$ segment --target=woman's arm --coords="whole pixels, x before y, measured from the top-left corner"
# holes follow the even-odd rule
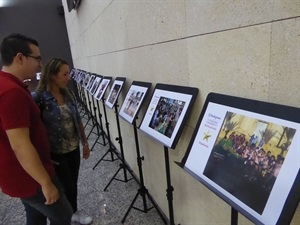
[[[79,122],[79,129],[81,137],[82,144],[83,148],[83,158],[85,159],[89,158],[90,154],[90,150],[88,142],[84,131],[84,127],[81,120]]]

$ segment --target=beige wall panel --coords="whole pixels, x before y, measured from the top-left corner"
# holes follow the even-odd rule
[[[271,24],[265,25],[251,27],[208,35],[189,39],[188,41],[189,61],[190,83],[199,87],[201,102],[197,101],[196,108],[201,108],[209,92],[215,92],[249,98],[263,100],[267,100],[268,97],[269,61]]]
[[[272,0],[274,1],[273,12],[273,20],[276,20],[286,18],[296,17],[300,16],[300,1],[298,0]]]
[[[90,66],[89,70],[102,75],[115,77],[129,77],[128,73],[129,74],[131,74],[130,62],[129,53],[126,51],[122,51],[112,54],[108,54],[96,56],[94,56],[87,59],[90,61]],[[126,85],[128,81],[127,79],[126,83]]]
[[[68,30],[71,31],[71,35],[69,35],[70,43],[71,45],[75,44],[80,37],[94,22],[107,8],[113,1],[114,0],[100,0],[102,1],[94,0],[87,0],[81,1],[80,7],[76,10],[72,10],[71,12],[68,12],[67,6],[65,0],[61,0],[64,6],[66,17],[66,21]]]
[[[88,56],[94,56],[122,50],[127,49],[127,42],[125,21],[126,7],[127,6],[124,1],[118,4],[113,3],[103,12],[99,16],[92,24],[90,24],[89,28],[85,33],[85,38],[87,43],[90,43],[87,47],[87,52]]]
[[[71,48],[72,56],[74,61],[79,60],[85,59],[87,62],[87,58],[86,45],[87,45],[84,38],[82,36],[81,38],[77,40],[76,44],[72,45]],[[79,66],[78,68],[80,68]]]
[[[272,25],[271,59],[270,67],[270,71],[269,100],[276,103],[298,107],[300,107],[300,18],[285,21],[277,22]]]
[[[277,0],[268,1],[254,0],[250,1],[244,0],[239,1],[233,0],[224,1],[220,0],[208,1],[210,0],[201,0],[197,1],[193,0],[186,0],[186,16],[187,36],[196,35],[240,27],[269,22],[273,20],[278,20],[298,16],[300,15],[300,4],[298,0],[285,0],[287,1]]]
[[[179,0],[146,0],[142,1],[131,1],[128,5],[128,11],[126,21],[126,26],[128,38],[128,47],[132,47],[141,46],[153,43],[162,42],[179,38],[185,36],[185,1]]]
[[[168,84],[181,85],[185,86],[189,84],[188,81],[187,55],[186,46],[186,41],[176,41],[178,42],[173,42],[154,45],[135,49],[128,51],[131,62],[132,74],[138,78],[143,81],[151,81],[154,87],[156,83],[164,83]]]
[[[173,175],[172,180],[174,188],[174,200],[173,202],[175,206],[174,209],[175,221],[180,224],[191,225],[198,224],[196,225],[212,224],[217,225],[230,224],[230,207],[223,201],[212,192],[200,183],[179,167],[174,164],[172,167],[172,171]]]

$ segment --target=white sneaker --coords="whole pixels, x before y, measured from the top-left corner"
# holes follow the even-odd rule
[[[76,213],[73,214],[71,220],[73,222],[75,222],[83,225],[87,225],[91,223],[92,221],[92,217],[85,215],[80,215],[80,214],[76,212]]]

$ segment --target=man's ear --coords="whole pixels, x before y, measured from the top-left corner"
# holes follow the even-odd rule
[[[16,53],[18,54],[14,57],[14,61],[19,64],[23,64],[24,62],[24,57],[23,59],[24,55],[21,53]]]

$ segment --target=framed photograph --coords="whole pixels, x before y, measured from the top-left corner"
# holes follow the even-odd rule
[[[77,75],[77,70],[74,68],[72,68],[70,72],[70,77],[74,80],[76,80],[78,73]]]
[[[91,78],[91,74],[87,72],[84,72],[85,76],[85,78],[84,78],[82,87],[86,89],[87,91],[88,85],[89,83]]]
[[[93,74],[91,74],[90,77],[90,79],[86,88],[89,92],[95,80],[96,76]]]
[[[124,119],[130,123],[132,123],[134,119],[135,119],[146,96],[151,86],[151,83],[135,81],[133,81],[128,91],[119,113],[120,116]]]
[[[92,85],[90,89],[90,94],[93,95],[94,95],[97,89],[100,84],[103,77],[104,76],[96,75],[95,76],[94,83]]]
[[[78,84],[82,83],[82,71],[78,69],[76,73],[77,73],[76,79],[75,79]]]
[[[247,99],[213,93],[209,93],[187,151],[181,163],[182,167],[190,174],[255,224],[290,224],[300,198],[300,177],[299,173],[300,163],[300,109],[291,107]]]
[[[75,78],[74,78],[77,83],[80,84],[82,80],[82,71],[78,69],[77,68],[76,73]]]
[[[185,124],[187,117],[191,110],[193,104],[198,93],[198,89],[190,87],[179,86],[163,84],[156,84],[151,100],[145,115],[140,126],[140,129],[165,146],[174,149],[177,143]]]
[[[117,77],[114,82],[105,103],[109,108],[113,108],[115,104],[122,89],[123,85],[125,82],[126,78],[122,77]]]
[[[112,79],[112,77],[103,77],[103,78],[96,91],[94,94],[94,96],[97,100],[101,100],[103,97],[107,88],[109,85]]]

